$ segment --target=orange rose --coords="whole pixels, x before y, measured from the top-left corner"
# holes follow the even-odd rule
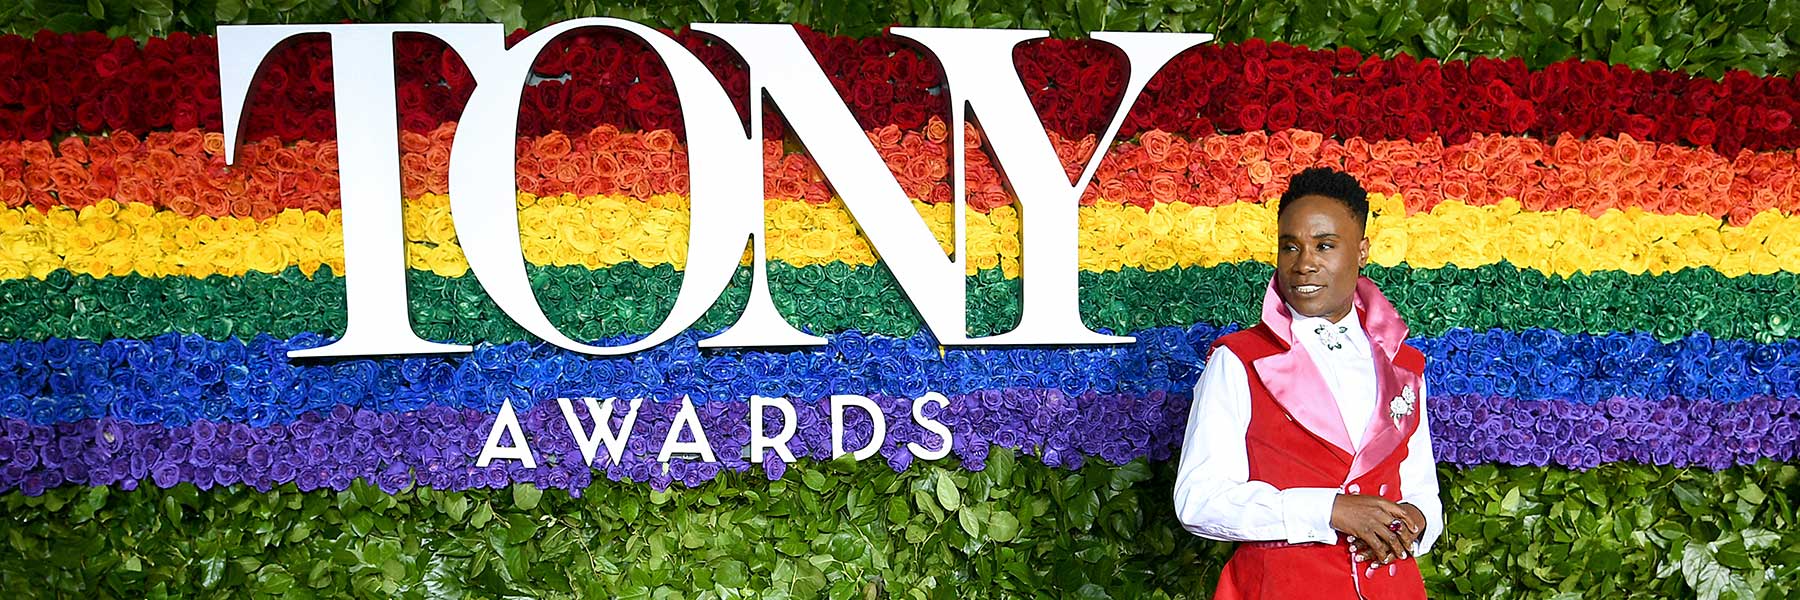
[[[1285,161],[1279,162],[1271,163],[1272,171],[1272,181],[1279,182],[1284,182],[1290,179],[1295,172],[1296,168],[1295,163]]]
[[[577,180],[580,175],[580,171],[578,170],[574,161],[561,161],[554,170],[554,176],[557,181],[565,183],[571,183]]]
[[[1273,161],[1286,161],[1293,156],[1293,148],[1288,131],[1284,130],[1270,137],[1265,153],[1268,160]]]
[[[517,161],[515,165],[515,173],[517,176],[535,179],[541,176],[544,171],[544,162],[549,162],[554,163],[556,159],[541,159],[533,157],[521,156]],[[523,189],[534,189],[535,186],[520,188]]]
[[[255,198],[250,203],[250,216],[259,221],[271,219],[280,213],[282,208],[271,199],[265,198]]]
[[[882,147],[893,147],[897,146],[901,143],[903,136],[903,132],[897,125],[889,124],[866,133],[872,143],[879,148]]]
[[[1387,141],[1379,141],[1370,146],[1369,151],[1369,159],[1376,161],[1389,161],[1392,152],[1396,146],[1405,143],[1396,141]]]
[[[399,140],[400,149],[405,153],[425,153],[431,148],[432,144],[431,140],[427,135],[411,131],[407,131],[403,130],[400,135]]]
[[[566,135],[559,131],[553,131],[548,134],[540,137],[533,141],[531,151],[538,156],[545,158],[559,159],[569,154],[572,149],[572,143]]]
[[[441,124],[428,133],[431,145],[449,147],[453,142],[457,129],[457,122],[452,121]]]
[[[924,137],[929,141],[933,143],[940,144],[946,141],[948,133],[948,127],[940,117],[934,116],[929,119],[924,128]]]
[[[1140,134],[1139,143],[1143,151],[1151,161],[1159,163],[1167,156],[1174,142],[1173,136],[1166,132],[1159,130],[1153,130]]]
[[[1734,177],[1734,173],[1727,169],[1716,169],[1711,174],[1711,186],[1715,191],[1728,190]]]
[[[22,143],[20,148],[21,154],[27,163],[34,164],[45,164],[51,162],[55,159],[55,154],[48,142],[39,140]]]
[[[982,143],[982,136],[980,130],[971,122],[964,122],[964,133],[965,137],[964,142],[965,149],[977,149],[981,147]]]
[[[661,129],[645,132],[641,137],[642,147],[651,152],[669,152],[675,148],[677,140],[672,131]]]
[[[90,157],[85,141],[81,138],[77,136],[71,136],[60,141],[57,148],[59,154],[63,157],[74,161],[78,163],[86,163],[90,161]]]
[[[117,154],[124,154],[136,151],[141,146],[141,142],[134,134],[129,131],[112,131],[106,138]]]
[[[1617,205],[1621,207],[1643,207],[1644,196],[1641,190],[1633,188],[1622,188],[1617,191]]]
[[[22,181],[30,190],[48,190],[53,186],[54,182],[51,169],[47,167],[34,165],[25,167],[23,174]]]
[[[1100,195],[1104,198],[1116,202],[1121,202],[1125,200],[1128,193],[1127,187],[1122,179],[1111,179],[1101,182],[1098,186]]]
[[[1343,143],[1343,151],[1347,159],[1352,160],[1367,160],[1370,156],[1370,143],[1360,137],[1353,137]]]
[[[1183,172],[1187,170],[1192,162],[1189,152],[1184,145],[1179,145],[1172,148],[1167,157],[1164,158],[1158,166],[1161,170],[1172,172]]]
[[[0,202],[9,208],[16,208],[21,206],[26,202],[28,195],[28,190],[25,185],[17,181],[0,181]]]
[[[1203,154],[1206,160],[1218,162],[1228,160],[1234,145],[1229,137],[1214,135],[1206,137],[1202,145]]]
[[[1274,175],[1271,167],[1268,161],[1262,160],[1257,160],[1250,163],[1247,169],[1248,181],[1253,184],[1260,185],[1266,184],[1273,180]]]
[[[674,163],[671,153],[665,152],[649,153],[646,168],[649,172],[656,173],[667,173],[673,171]]]
[[[1172,202],[1177,201],[1181,193],[1180,183],[1173,174],[1163,173],[1153,177],[1149,183],[1148,190],[1150,199],[1161,202]]]
[[[1396,164],[1412,166],[1420,163],[1420,151],[1415,145],[1404,142],[1396,142],[1394,146],[1389,150],[1388,161]]]
[[[1239,138],[1236,145],[1236,164],[1240,166],[1248,165],[1265,158],[1267,145],[1265,140],[1259,143],[1250,143],[1247,139]]]
[[[623,171],[623,167],[619,162],[619,155],[614,155],[614,153],[599,153],[599,155],[594,155],[594,175],[599,175],[599,177],[619,177],[619,171]]]
[[[198,130],[183,130],[175,132],[171,132],[170,149],[179,155],[197,156],[204,153],[204,138]]]
[[[905,163],[900,176],[910,182],[929,182],[941,178],[942,166],[938,162],[926,157],[918,157]]]
[[[1322,134],[1315,132],[1303,130],[1294,130],[1291,139],[1295,152],[1305,155],[1309,155],[1317,152],[1320,147],[1323,140]]]

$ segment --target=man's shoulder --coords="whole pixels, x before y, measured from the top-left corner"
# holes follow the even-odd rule
[[[1227,348],[1239,359],[1244,362],[1250,362],[1262,357],[1279,353],[1285,350],[1284,345],[1266,324],[1260,323],[1253,327],[1228,334],[1220,337],[1211,345],[1215,351],[1220,348]]]

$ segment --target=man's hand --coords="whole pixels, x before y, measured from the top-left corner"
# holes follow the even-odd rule
[[[1423,513],[1417,507],[1395,503],[1379,496],[1340,494],[1335,499],[1330,523],[1333,528],[1350,536],[1351,550],[1359,563],[1377,559],[1382,565],[1405,558],[1410,554],[1410,545],[1421,536],[1425,526]],[[1397,520],[1402,523],[1398,531],[1393,531],[1389,525]]]

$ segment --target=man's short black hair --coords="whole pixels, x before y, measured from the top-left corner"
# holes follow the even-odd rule
[[[1288,189],[1282,196],[1278,208],[1278,217],[1287,210],[1290,202],[1306,196],[1317,195],[1331,198],[1344,203],[1362,226],[1366,229],[1369,209],[1368,194],[1353,175],[1327,167],[1312,167],[1292,176]]]

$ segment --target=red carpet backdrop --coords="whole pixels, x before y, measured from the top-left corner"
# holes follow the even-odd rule
[[[1290,175],[1312,165],[1348,169],[1373,192],[1371,275],[1397,304],[1428,360],[1432,425],[1449,526],[1422,566],[1433,597],[1791,597],[1800,586],[1800,469],[1800,94],[1797,13],[1787,4],[1656,8],[1460,1],[1383,12],[1356,0],[1224,9],[1168,1],[966,2],[921,11],[904,2],[832,7],[727,0],[654,8],[535,1],[443,6],[100,0],[85,5],[27,4],[1,16],[0,157],[0,586],[8,597],[988,597],[1206,597],[1230,548],[1183,532],[1170,507],[1173,461],[1208,343],[1254,323],[1274,256],[1275,202]],[[806,348],[701,349],[698,342],[736,322],[752,287],[749,263],[695,327],[652,350],[618,357],[585,356],[541,342],[500,312],[473,277],[450,220],[450,144],[475,82],[461,58],[431,37],[400,35],[395,54],[408,296],[420,338],[474,345],[470,354],[311,360],[287,357],[344,335],[346,294],[330,43],[302,36],[273,52],[253,85],[235,162],[226,164],[216,23],[499,21],[520,32],[592,14],[668,27],[746,109],[749,75],[729,46],[681,28],[702,21],[792,23],[945,251],[953,241],[952,153],[965,155],[969,335],[1008,332],[1021,316],[1021,210],[976,123],[957,149],[937,59],[883,30],[886,24],[1050,29],[1058,37],[1017,47],[1016,69],[1069,175],[1104,154],[1079,208],[1080,317],[1093,330],[1136,337],[1122,346],[940,347],[777,107],[762,119],[769,288],[781,315],[829,343]],[[676,89],[656,52],[619,31],[587,30],[557,38],[536,61],[517,116],[517,202],[528,275],[550,320],[572,339],[615,345],[645,337],[670,313],[687,262],[691,173]],[[1219,38],[1180,54],[1146,85],[1113,144],[1099,145],[1127,80],[1122,57],[1088,31],[1203,31]],[[587,465],[557,398],[643,398],[632,437]],[[751,396],[791,399],[794,457],[751,461]],[[538,462],[475,465],[505,400],[510,400]],[[881,439],[868,460],[833,459],[834,393],[867,396],[884,418],[846,410],[844,447]],[[666,432],[702,429],[717,459],[658,458]],[[919,455],[951,439],[948,458]]]

